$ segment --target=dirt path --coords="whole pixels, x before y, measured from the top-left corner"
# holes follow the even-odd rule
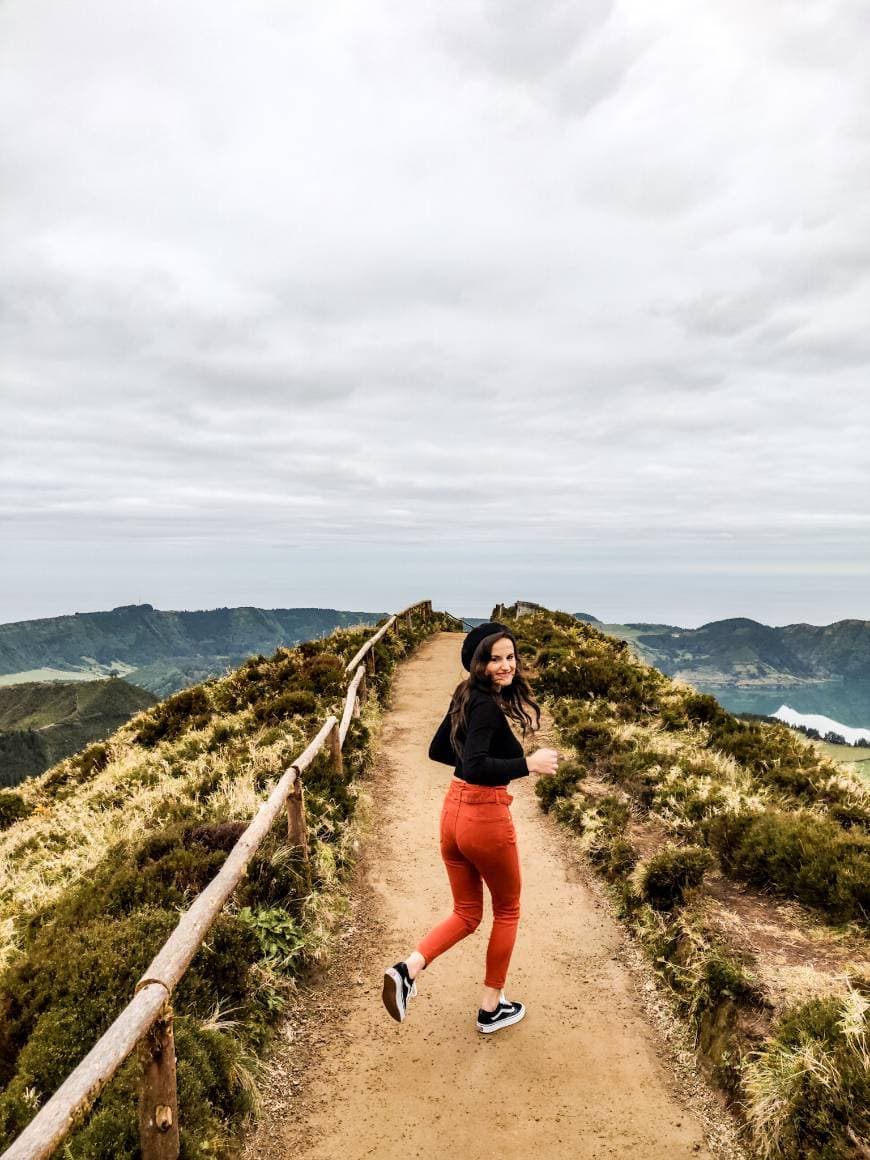
[[[430,1156],[433,1149],[459,1160],[528,1160],[597,1160],[611,1156],[651,1160],[709,1157],[700,1121],[678,1099],[670,1072],[659,1062],[662,1044],[641,1013],[631,974],[617,959],[624,936],[565,856],[565,837],[538,809],[530,778],[515,783],[513,807],[523,870],[523,911],[506,994],[527,1004],[525,1021],[487,1038],[476,1032],[475,1021],[491,914],[486,910],[482,927],[423,972],[403,1025],[389,1019],[380,1000],[383,968],[411,951],[418,937],[450,910],[450,895],[436,840],[440,804],[451,772],[427,760],[427,746],[460,676],[459,635],[443,633],[428,642],[397,672],[391,708],[385,715],[373,783],[372,826],[341,948],[324,979],[309,991],[271,1064],[272,1080],[260,1125],[244,1156],[305,1160],[388,1160]]]

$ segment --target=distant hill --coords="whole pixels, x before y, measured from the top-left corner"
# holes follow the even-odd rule
[[[110,735],[135,714],[157,702],[153,695],[118,678],[82,682],[24,683],[0,688],[0,787],[14,786],[28,777],[36,775],[87,745]]]
[[[689,629],[663,623],[597,624],[604,633],[629,641],[646,662],[715,696],[730,710],[772,714],[784,702],[801,713],[821,713],[856,728],[870,727],[870,621],[847,619],[824,626],[797,624],[774,628],[748,618],[729,618]],[[578,619],[589,620],[586,614],[576,614]]]
[[[49,669],[62,676],[66,673],[99,676],[119,675],[161,696],[236,667],[250,654],[270,654],[280,646],[325,636],[338,627],[374,623],[386,614],[318,608],[262,609],[251,607],[224,608],[202,611],[161,611],[148,604],[121,606],[107,612],[83,613],[0,625],[0,675],[19,675],[23,681],[35,670]]]

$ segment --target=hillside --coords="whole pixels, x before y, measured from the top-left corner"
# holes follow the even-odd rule
[[[561,760],[557,773],[524,782],[601,879],[604,902],[624,924],[694,1039],[699,1061],[739,1118],[756,1157],[786,1160],[858,1160],[870,1135],[870,791],[784,725],[739,721],[715,701],[637,659],[627,645],[564,613],[501,607],[495,614],[512,626]],[[238,671],[175,695],[137,716],[110,737],[0,798],[0,1143],[10,1141],[113,1017],[183,909],[208,882],[274,782],[326,714],[340,705],[348,661],[366,633],[352,628],[266,657],[252,657]],[[396,664],[444,624],[436,616],[429,625],[401,623],[377,644],[367,711],[350,722],[343,773],[323,753],[304,776],[314,887],[306,881],[283,825],[276,826],[173,997],[185,1155],[230,1157],[240,1121],[256,1104],[255,1062],[277,1013],[310,1000],[294,983],[316,962],[338,922],[355,923],[335,894],[360,842],[351,822]],[[597,1111],[581,1103],[581,1075],[556,1091],[568,1068],[552,1073],[554,1058],[593,1060],[604,1076],[602,1138],[620,1145],[640,1101],[626,1098],[617,1116],[606,1089],[627,1090],[629,1078],[606,1081],[609,1053],[620,1032],[604,1023],[587,1050],[576,1045],[592,1023],[583,1006],[600,1003],[625,1033],[632,1016],[612,1001],[613,944],[594,936],[594,908],[576,903],[581,884],[532,842],[526,848],[528,900],[540,913],[526,924],[536,977],[540,962],[558,958],[558,989],[532,989],[542,1021],[525,1029],[541,1038],[534,1081],[546,1084],[548,1127],[567,1157],[582,1134]],[[443,656],[436,695],[424,702],[436,674],[422,667],[380,760],[416,802],[431,792],[432,808],[415,814],[421,837],[409,842],[410,811],[386,788],[381,800],[397,836],[389,852],[371,851],[380,874],[389,862],[401,883],[379,879],[386,918],[398,912],[397,891],[427,889],[436,872],[406,854],[430,835],[446,773],[422,757],[456,675],[458,635]],[[136,1058],[129,1059],[70,1141],[69,1155],[111,1160],[136,1155]],[[511,1107],[541,1106],[529,1093],[530,1070],[499,1072]],[[332,1046],[344,1058],[350,1038],[385,1034],[367,1012],[336,1032]],[[383,1129],[375,1100],[361,1100],[365,1123],[346,1117],[347,1140]],[[418,1047],[442,1060],[455,1057],[454,1030],[427,1043],[431,1020]],[[386,1053],[375,1043],[357,1074],[379,1082]],[[636,1082],[640,1039],[632,1031],[619,1056]],[[406,1100],[393,1101],[392,1127],[407,1145]],[[353,960],[341,988],[356,1002],[361,965]],[[673,1154],[646,1134],[640,1156]],[[299,1132],[323,1140],[315,1115]],[[572,988],[572,971],[583,971],[584,985]],[[301,1114],[294,1087],[290,1117]],[[582,1000],[561,1010],[565,993]],[[660,1131],[660,1110],[647,1118]]]
[[[859,1160],[870,1146],[870,1074],[866,1044],[870,1018],[870,789],[784,725],[740,721],[714,699],[638,660],[625,644],[566,614],[542,612],[513,619],[513,609],[501,610],[518,635],[537,693],[544,696],[563,744],[572,755],[554,776],[539,777],[535,789],[542,807],[576,835],[579,847],[605,881],[612,905],[642,947],[695,1037],[699,1057],[744,1123],[757,1156],[800,1160]]]
[[[182,691],[139,714],[111,736],[0,797],[0,1147],[10,1142],[129,1000],[139,976],[194,897],[209,882],[275,782],[328,714],[343,703],[347,680],[345,666],[372,632],[358,627],[250,660],[226,677]],[[336,883],[355,853],[348,823],[357,807],[355,779],[371,762],[370,737],[398,661],[440,625],[436,615],[429,624],[401,622],[376,644],[363,715],[352,719],[343,750],[344,773],[337,774],[325,752],[305,771],[311,882],[287,841],[287,824],[275,826],[251,863],[244,880],[173,996],[184,1156],[227,1156],[233,1132],[255,1104],[254,1057],[295,989],[295,981],[316,961],[337,916]],[[69,1154],[107,1160],[138,1155],[135,1095],[139,1064],[134,1053],[99,1099],[93,1113],[69,1141]]]
[[[94,741],[107,737],[135,714],[155,703],[156,698],[146,691],[118,678],[83,682],[24,683],[0,688],[0,786],[11,787],[35,775]]]
[[[820,713],[857,728],[870,726],[870,622],[850,619],[823,626],[796,624],[775,628],[741,617],[711,622],[696,629],[650,623],[595,624],[602,632],[629,642],[642,658],[668,675],[687,681],[703,692],[712,692],[731,711],[771,714],[784,702],[800,713]],[[584,613],[577,619],[590,620]]]
[[[122,675],[138,686],[162,696],[237,667],[248,656],[324,636],[338,627],[374,623],[384,614],[319,608],[260,609],[251,607],[224,608],[202,611],[163,611],[145,604],[122,606],[106,612],[84,613],[0,625],[0,674],[23,674],[43,668],[90,673],[96,676]]]

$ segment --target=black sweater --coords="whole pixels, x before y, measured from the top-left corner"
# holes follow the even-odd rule
[[[484,691],[473,689],[468,704],[468,727],[461,754],[456,753],[450,743],[450,715],[449,711],[439,726],[429,747],[429,756],[432,760],[455,766],[454,775],[473,784],[490,786],[507,785],[511,780],[528,775],[529,771],[522,747],[512,731],[505,715],[490,695]]]

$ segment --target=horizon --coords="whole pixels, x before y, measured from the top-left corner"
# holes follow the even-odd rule
[[[310,608],[373,615],[379,612],[377,608],[352,607],[342,604],[319,604],[315,602],[295,602],[291,604],[255,604],[248,602],[237,604],[216,604],[186,607],[164,607],[148,600],[136,600],[104,607],[80,608],[37,616],[12,619],[0,619],[0,627],[32,621],[55,619],[67,616],[106,613],[126,608],[149,606],[158,612],[206,612],[247,608],[269,611]],[[836,620],[819,623],[803,620],[796,620],[776,624],[742,613],[724,616],[716,616],[696,624],[689,624],[674,620],[642,618],[637,617],[605,619],[589,608],[557,607],[543,604],[541,600],[532,600],[526,595],[502,602],[509,606],[518,600],[541,604],[548,610],[596,616],[602,625],[623,625],[656,624],[691,630],[703,627],[708,624],[735,619],[747,619],[771,628],[780,628],[798,625],[807,625],[811,627],[826,627],[845,621],[869,622],[861,617],[841,617]],[[440,604],[433,598],[433,610],[447,611],[460,618],[480,619],[489,617],[493,608],[498,602],[494,602],[484,610],[474,611],[464,608],[460,611]],[[397,612],[411,601],[391,609],[382,610],[381,615]]]

